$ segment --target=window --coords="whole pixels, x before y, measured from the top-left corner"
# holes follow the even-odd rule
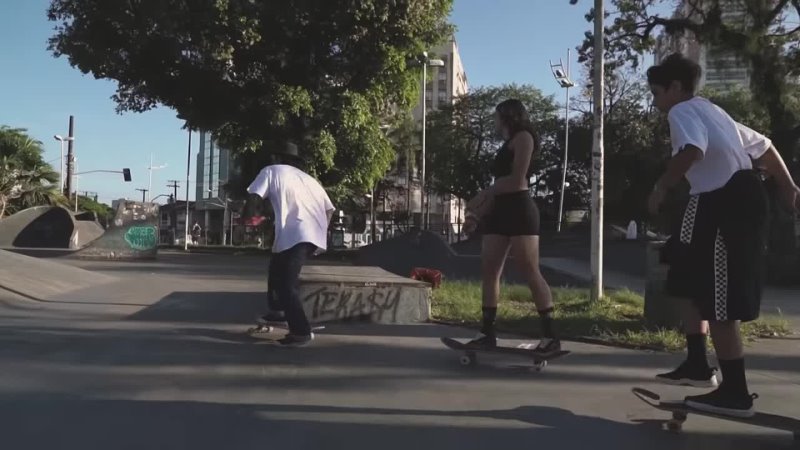
[[[438,83],[438,89],[440,93],[447,90],[447,80],[445,79],[440,79]]]

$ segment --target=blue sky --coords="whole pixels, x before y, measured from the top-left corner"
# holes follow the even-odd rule
[[[166,185],[169,179],[182,180],[178,198],[184,198],[188,133],[181,129],[182,124],[169,109],[161,108],[140,114],[131,113],[117,114],[111,97],[116,87],[109,80],[97,80],[71,67],[65,58],[54,59],[46,47],[54,25],[46,19],[47,0],[3,0],[0,9],[0,92],[0,124],[27,129],[32,136],[44,143],[47,159],[57,170],[60,147],[53,134],[67,135],[69,115],[75,116],[75,148],[79,171],[131,167],[133,183],[123,183],[120,174],[93,174],[82,176],[78,183],[79,191],[97,191],[100,200],[108,203],[115,198],[141,198],[135,188],[148,188],[148,166],[151,152],[156,166],[166,164],[166,168],[153,171],[153,197],[170,192]],[[572,50],[572,76],[577,81],[582,82],[575,49],[591,26],[583,17],[591,2],[584,0],[572,7],[567,0],[456,0],[451,19],[458,28],[456,37],[470,87],[516,82],[533,84],[547,94],[556,94],[558,100],[564,96],[551,75],[548,60],[566,59],[568,48]],[[196,133],[193,138],[190,199],[194,198],[195,157],[198,141]]]

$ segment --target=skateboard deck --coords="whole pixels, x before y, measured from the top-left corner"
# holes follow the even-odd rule
[[[785,431],[792,433],[795,441],[800,441],[800,420],[793,418],[766,413],[757,412],[751,417],[735,417],[699,410],[686,405],[680,400],[661,400],[660,395],[642,388],[634,387],[631,391],[641,400],[654,408],[672,413],[672,418],[666,421],[666,428],[670,431],[677,433],[682,431],[682,426],[690,413],[710,417]]]
[[[543,370],[547,365],[548,360],[554,359],[570,353],[569,351],[562,350],[547,354],[538,353],[534,351],[535,343],[524,343],[515,347],[499,346],[492,348],[477,348],[469,347],[460,341],[446,337],[440,337],[441,341],[448,347],[454,350],[463,351],[464,355],[460,359],[461,364],[467,366],[475,365],[477,362],[477,353],[480,352],[500,354],[505,354],[530,358],[533,362],[533,368],[537,371]]]
[[[272,333],[277,329],[282,329],[288,331],[288,324],[282,321],[268,322],[258,320],[254,326],[248,329],[246,333],[251,336],[256,337]],[[311,329],[312,332],[325,329],[325,325],[312,325]]]

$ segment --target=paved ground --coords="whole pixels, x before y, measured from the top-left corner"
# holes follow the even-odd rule
[[[45,303],[0,295],[0,418],[4,449],[261,449],[268,447],[295,449],[343,448],[356,449],[401,449],[414,448],[460,449],[513,448],[608,449],[791,448],[791,437],[786,433],[703,418],[690,418],[683,436],[661,432],[655,419],[666,417],[635,399],[629,389],[636,384],[676,397],[688,390],[654,385],[651,374],[675,363],[680,356],[569,343],[565,345],[574,352],[537,374],[523,369],[525,361],[487,356],[477,368],[460,367],[457,353],[440,345],[438,336],[469,337],[471,331],[434,325],[404,326],[330,325],[310,348],[278,349],[242,335],[263,299],[263,260],[257,258],[167,254],[157,263],[122,264],[79,262],[73,264],[121,277],[121,281],[99,290],[77,291]],[[764,410],[800,417],[800,358],[796,339],[757,344],[748,360],[752,389],[760,394],[758,405]]]

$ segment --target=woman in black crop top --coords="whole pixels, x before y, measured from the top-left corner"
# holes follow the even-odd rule
[[[539,149],[539,142],[524,105],[517,99],[509,99],[496,106],[495,116],[496,130],[506,141],[497,152],[490,170],[495,179],[494,184],[478,195],[493,197],[493,203],[486,215],[480,219],[483,234],[481,256],[482,260],[483,326],[478,337],[471,341],[470,345],[484,347],[496,347],[495,321],[501,276],[506,258],[510,250],[519,269],[525,274],[541,319],[543,336],[536,350],[545,353],[560,350],[560,342],[554,334],[552,321],[553,303],[550,289],[539,268],[539,234],[540,224],[539,211],[529,192],[529,180],[533,172],[534,152]],[[465,229],[469,234],[478,226],[478,219],[465,223]]]

